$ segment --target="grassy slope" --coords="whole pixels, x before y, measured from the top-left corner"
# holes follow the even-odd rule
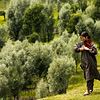
[[[78,65],[78,73],[72,76],[70,80],[70,84],[67,90],[67,92],[68,93],[59,95],[48,97],[40,100],[100,100],[100,81],[96,80],[94,82],[94,90],[91,94],[87,96],[83,96],[83,95],[86,90],[86,82],[84,78],[83,77],[83,73],[80,67]],[[98,69],[100,73],[100,49],[98,52],[97,58],[98,64]]]
[[[0,16],[0,25],[2,26],[7,22],[5,21],[3,16]]]
[[[7,8],[9,5],[10,0],[8,0],[5,2],[2,0],[0,2],[0,11],[5,11],[6,13]],[[3,16],[0,16],[0,25],[2,26],[7,22],[5,21]]]

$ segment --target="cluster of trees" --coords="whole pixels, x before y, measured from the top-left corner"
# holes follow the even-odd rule
[[[9,7],[7,10],[7,17],[6,30],[12,40],[16,41],[17,40],[23,41],[24,39],[28,39],[30,43],[31,42],[35,42],[37,40],[41,42],[47,42],[51,41],[54,37],[54,34],[57,33],[62,36],[62,32],[66,29],[71,35],[74,31],[76,33],[74,34],[79,34],[83,31],[87,31],[92,37],[95,41],[99,43],[98,39],[97,39],[99,36],[99,32],[97,28],[95,27],[99,27],[97,23],[99,23],[100,16],[99,11],[99,4],[100,6],[99,0],[58,0],[14,0],[16,1],[11,0],[10,3]],[[56,28],[56,32],[55,30]]]
[[[51,5],[49,6],[47,5],[43,6],[45,5],[39,3],[37,4],[33,4],[33,6],[31,1],[31,4],[29,0],[17,0],[15,1],[11,0],[11,2],[8,9],[7,14],[7,28],[8,32],[12,39],[16,41],[16,40],[20,40],[23,41],[26,37],[29,41],[30,42],[35,42],[36,40],[44,42],[48,42],[53,39],[53,29],[54,21],[52,11],[53,7],[52,9]],[[32,1],[36,2],[34,0]]]
[[[19,99],[21,90],[26,88],[28,84],[29,85],[34,84],[34,88],[38,87],[37,88],[37,98],[40,98],[48,96],[54,94],[58,94],[65,93],[68,86],[69,79],[73,73],[75,69],[75,65],[76,67],[76,72],[77,70],[77,64],[79,63],[80,59],[80,55],[73,52],[73,47],[76,42],[80,41],[79,34],[83,31],[87,31],[91,36],[94,40],[100,44],[99,36],[100,32],[100,26],[99,24],[100,20],[99,9],[100,1],[98,0],[11,0],[9,6],[7,10],[7,16],[6,23],[2,28],[0,25],[0,51],[1,49],[0,56],[0,98],[4,98],[6,100],[7,96],[11,99],[12,95],[15,98]]]
[[[80,40],[79,36],[78,36],[73,33],[72,37],[71,35],[70,37],[67,31],[64,31],[62,36],[58,38],[55,38],[54,40],[47,44],[47,43],[44,44],[38,41],[33,44],[30,44],[27,39],[22,42],[18,40],[15,42],[8,40],[5,45],[1,50],[0,55],[0,97],[6,99],[8,96],[11,100],[11,96],[12,97],[19,99],[21,91],[27,87],[29,85],[33,84],[35,89],[37,86],[37,98],[41,98],[44,97],[49,96],[52,94],[58,94],[65,93],[68,86],[69,80],[69,79],[73,73],[75,68],[75,62],[77,58],[78,60],[80,55],[78,53],[76,57],[73,51],[73,49],[74,43],[75,43]],[[68,39],[66,42],[66,38]],[[39,81],[40,79],[40,83]],[[38,86],[37,84],[38,82]]]

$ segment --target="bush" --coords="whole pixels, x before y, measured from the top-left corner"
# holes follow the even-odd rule
[[[3,64],[1,65],[0,66],[0,98],[7,99],[6,98],[6,97],[9,93],[8,80],[8,68]],[[2,100],[3,99],[1,99],[1,100]]]
[[[39,40],[43,41],[44,43],[44,41],[40,39],[43,38],[44,40],[44,37],[42,37],[43,33],[41,33],[43,29],[43,25],[46,24],[46,16],[43,12],[44,6],[41,4],[36,4],[31,7],[25,10],[24,17],[23,15],[23,20],[22,31],[21,29],[20,33],[22,36],[26,36],[30,35],[35,32],[39,34],[37,34],[39,36]],[[23,40],[23,39],[24,38],[20,39]],[[32,34],[35,35],[36,35],[36,34]]]
[[[48,79],[49,90],[50,92],[56,94],[57,93],[58,94],[65,93],[68,86],[68,83],[69,79],[71,76],[72,75],[75,64],[74,60],[72,59],[74,58],[70,58],[66,56],[62,56],[59,58],[54,58],[53,62],[50,64],[50,68],[48,70],[47,81]]]
[[[7,10],[7,31],[11,37],[11,39],[15,40],[15,41],[19,39],[20,35],[21,34],[19,34],[21,29],[22,29],[23,22],[23,18],[22,20],[25,11],[27,7],[28,8],[30,4],[30,1],[28,0],[10,0],[10,2],[9,6]]]
[[[48,44],[43,45],[42,43],[37,42],[33,45],[33,49],[34,61],[33,63],[35,67],[35,74],[38,75],[40,76],[38,77],[46,77],[49,66],[49,65],[52,61],[53,56],[52,53],[51,46]]]
[[[48,86],[47,82],[46,82],[42,79],[41,79],[37,86],[37,90],[36,94],[37,98],[42,98],[48,96]]]
[[[31,42],[35,43],[36,40],[39,40],[39,34],[35,32],[34,32],[30,35],[25,37],[27,38],[29,42]]]
[[[70,19],[70,15],[72,12],[71,5],[69,3],[65,3],[62,7],[59,12],[59,19],[57,24],[58,26],[59,34],[62,35],[62,33],[65,29],[66,28],[66,24],[69,20]]]
[[[4,28],[0,26],[0,51],[1,49],[4,45],[6,41],[7,35],[5,38],[5,33],[6,33]]]
[[[100,21],[96,21],[96,23],[94,25],[94,35],[93,39],[99,44],[99,49],[100,47]]]

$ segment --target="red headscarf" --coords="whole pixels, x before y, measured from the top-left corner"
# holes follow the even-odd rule
[[[91,48],[92,48],[90,44],[90,43],[94,42],[90,39],[86,40],[88,41],[84,41],[85,46],[90,49]]]

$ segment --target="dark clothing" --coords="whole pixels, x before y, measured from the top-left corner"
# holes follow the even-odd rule
[[[84,77],[87,81],[94,79],[96,79],[100,80],[100,75],[97,69],[97,61],[95,56],[97,53],[97,49],[93,42],[90,43],[90,44],[92,48],[88,50],[85,50],[81,51],[81,68],[83,69]],[[75,52],[79,53],[80,51],[80,49],[84,44],[83,40],[82,42],[76,44],[74,47]]]
[[[89,90],[93,91],[94,81],[94,79],[87,81],[87,89],[89,92]]]

